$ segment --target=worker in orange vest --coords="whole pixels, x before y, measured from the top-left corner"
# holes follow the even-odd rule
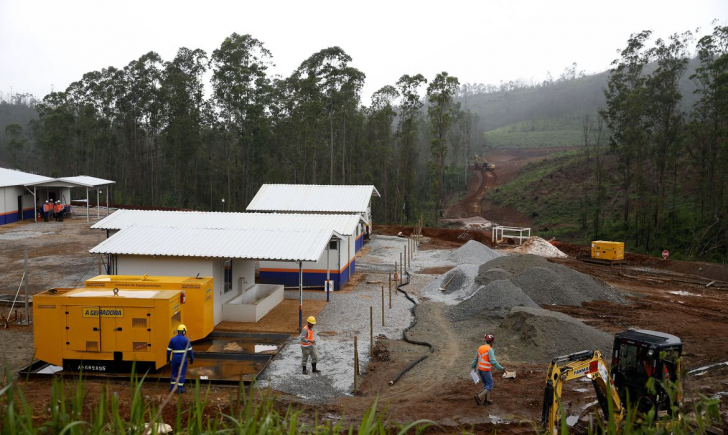
[[[62,215],[63,207],[60,202],[61,201],[57,201],[55,205],[55,209],[54,210],[56,218],[56,221],[61,222],[62,220]]]
[[[312,373],[320,373],[321,371],[317,369],[318,355],[316,346],[316,342],[313,331],[316,320],[314,316],[309,316],[307,320],[307,325],[302,328],[300,336],[300,342],[302,353],[302,374],[308,374],[307,367],[307,362],[310,355],[312,364]]]
[[[506,371],[504,367],[499,364],[495,357],[493,346],[495,339],[494,335],[486,333],[484,337],[485,343],[478,348],[476,355],[471,365],[472,369],[477,369],[484,388],[479,393],[475,395],[475,400],[477,405],[493,403],[489,399],[489,394],[493,387],[492,368],[494,367],[499,370]]]
[[[47,199],[43,205],[42,212],[43,210],[43,218],[44,222],[48,222],[48,216],[50,211],[50,207],[48,202]]]

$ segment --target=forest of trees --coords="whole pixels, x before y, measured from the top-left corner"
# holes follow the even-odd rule
[[[36,110],[38,119],[7,122],[2,126],[4,159],[10,166],[54,176],[85,174],[116,180],[113,202],[120,203],[220,211],[223,197],[228,211],[242,211],[262,183],[375,184],[382,196],[374,211],[378,223],[412,223],[422,215],[433,225],[451,193],[463,190],[467,180],[467,163],[485,146],[484,131],[513,123],[557,116],[584,117],[584,144],[597,186],[589,200],[588,222],[596,236],[606,236],[604,198],[617,194],[621,203],[620,234],[649,251],[652,241],[689,228],[695,256],[725,255],[728,238],[728,28],[718,26],[697,41],[690,32],[652,41],[649,31],[633,34],[608,73],[587,76],[573,64],[557,76],[538,83],[517,80],[497,85],[463,84],[445,71],[432,78],[410,73],[373,93],[369,107],[362,104],[361,93],[366,77],[340,47],[329,47],[311,55],[287,78],[269,75],[274,55],[252,36],[233,34],[211,53],[181,47],[174,59],[166,61],[152,51],[122,67],[89,72],[62,92],[53,92],[37,102],[28,96],[10,103]],[[608,185],[604,164],[606,154],[618,159],[618,190]]]
[[[606,103],[598,116],[584,118],[584,141],[594,177],[593,194],[589,201],[592,206],[584,222],[590,221],[594,238],[620,236],[633,248],[650,252],[661,246],[679,246],[686,257],[724,261],[728,255],[728,27],[718,26],[697,41],[697,66],[688,78],[695,83],[693,102],[686,110],[680,84],[687,72],[695,37],[689,32],[651,41],[651,31],[633,34],[613,65],[605,91]],[[607,196],[611,196],[622,205],[616,219],[604,215]],[[604,162],[608,153],[619,162],[615,174],[606,174]],[[604,227],[604,220],[610,220],[609,228]]]
[[[442,207],[447,191],[455,189],[466,162],[479,135],[477,117],[454,101],[458,80],[444,72],[429,80],[418,74],[404,75],[396,82],[373,93],[370,108],[360,103],[365,74],[353,66],[351,57],[339,47],[329,47],[310,56],[287,78],[271,77],[268,72],[274,58],[262,42],[249,35],[232,34],[211,54],[182,47],[172,61],[165,61],[151,51],[120,69],[112,67],[87,73],[63,92],[53,92],[34,105],[39,117],[24,129],[21,123],[5,126],[5,158],[11,166],[58,176],[85,174],[116,180],[113,202],[220,211],[224,197],[227,211],[243,211],[262,183],[375,184],[383,197],[375,212],[379,221],[408,222]],[[424,100],[438,102],[425,108]],[[33,145],[23,138],[30,133]]]

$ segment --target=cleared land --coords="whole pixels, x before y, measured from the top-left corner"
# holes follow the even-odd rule
[[[391,387],[388,381],[427,350],[402,341],[400,332],[409,322],[408,304],[401,295],[395,297],[391,320],[383,329],[375,315],[375,358],[368,360],[368,341],[360,342],[364,376],[360,394],[352,395],[353,369],[349,344],[353,335],[368,336],[368,306],[380,311],[381,285],[387,290],[388,271],[405,241],[394,236],[400,231],[410,234],[411,228],[378,226],[374,229],[382,237],[374,237],[357,260],[357,279],[326,306],[315,293],[307,294],[308,306],[321,312],[321,348],[329,353],[320,365],[324,373],[318,378],[301,376],[295,339],[276,359],[264,380],[280,393],[281,407],[293,402],[303,409],[305,418],[358,421],[377,396],[388,408],[389,422],[403,422],[424,418],[437,421],[442,432],[451,433],[461,427],[479,432],[533,433],[531,422],[540,418],[546,363],[551,354],[579,350],[568,346],[608,347],[611,335],[631,327],[664,331],[681,337],[685,344],[686,398],[687,404],[699,394],[721,398],[723,410],[728,409],[728,364],[691,372],[702,367],[728,361],[728,268],[724,265],[665,261],[629,254],[627,266],[611,267],[584,263],[575,259],[586,247],[556,244],[569,258],[548,260],[528,255],[501,257],[511,250],[465,243],[474,239],[488,244],[489,234],[481,231],[457,229],[425,229],[426,238],[412,264],[412,283],[403,288],[418,298],[418,324],[411,332],[412,338],[433,343],[436,351]],[[97,263],[86,251],[98,242],[99,234],[88,229],[84,219],[57,223],[24,223],[0,227],[0,240],[3,247],[0,260],[0,293],[15,293],[22,271],[23,249],[29,249],[33,293],[54,285],[72,285],[86,276],[95,276]],[[495,331],[497,359],[507,368],[518,372],[516,380],[495,379],[494,405],[478,408],[471,397],[477,389],[469,378],[470,363],[485,331]],[[13,371],[32,357],[32,328],[12,325],[8,330],[0,329],[0,353]],[[570,415],[576,415],[596,397],[587,382],[568,383],[564,395]],[[21,381],[28,401],[40,417],[47,410],[50,382],[41,380]],[[517,172],[519,163],[539,158],[519,151],[509,156],[501,154],[503,165],[493,173],[499,180]],[[120,396],[122,412],[128,412],[129,385],[124,382],[113,382],[107,387]],[[235,389],[214,386],[210,391],[212,406],[223,406]],[[145,384],[145,391],[152,400],[161,400],[168,385]],[[87,381],[89,398],[97,397],[106,382]],[[275,312],[271,325],[283,323],[288,318],[284,307]],[[480,202],[482,193],[477,187],[471,197]],[[189,406],[193,397],[183,396],[183,407]],[[514,216],[507,210],[500,211],[502,217]],[[454,276],[443,292],[438,289]]]

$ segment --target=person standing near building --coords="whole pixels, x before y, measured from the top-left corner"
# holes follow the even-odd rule
[[[307,367],[307,362],[310,355],[312,364],[312,373],[320,373],[321,371],[317,369],[318,355],[316,346],[316,342],[313,331],[316,320],[314,316],[310,316],[307,320],[307,325],[302,328],[300,336],[300,341],[302,353],[302,374],[308,374]]]
[[[194,355],[190,340],[186,336],[187,331],[185,324],[179,324],[177,331],[177,335],[173,336],[170,341],[167,350],[166,357],[167,363],[170,363],[170,354],[171,356],[170,392],[177,386],[177,393],[181,394],[185,392],[184,386],[185,382],[188,363],[191,364],[194,362]]]
[[[494,335],[486,333],[484,337],[485,343],[478,348],[476,355],[471,365],[472,370],[477,368],[483,388],[479,393],[474,396],[477,405],[493,403],[489,399],[489,394],[493,387],[492,367],[505,372],[505,368],[499,364],[495,357],[493,346],[495,339]]]
[[[48,222],[48,217],[50,210],[50,209],[48,201],[47,199],[43,205],[42,212],[43,210],[43,218],[44,222]]]
[[[59,222],[61,221],[62,207],[60,203],[60,201],[56,201],[56,202],[54,209],[55,219],[58,223]]]

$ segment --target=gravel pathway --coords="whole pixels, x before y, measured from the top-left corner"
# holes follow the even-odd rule
[[[319,362],[317,367],[323,373],[303,375],[301,371],[301,352],[297,336],[289,339],[284,347],[272,361],[259,378],[261,387],[269,386],[276,390],[297,396],[303,401],[309,403],[325,403],[342,396],[350,396],[353,390],[354,368],[353,364],[354,346],[354,336],[358,336],[358,346],[360,373],[365,376],[369,362],[370,332],[369,310],[373,306],[374,332],[375,341],[380,336],[392,339],[401,339],[403,330],[412,322],[411,304],[401,293],[393,293],[391,310],[389,306],[388,286],[384,284],[385,298],[385,326],[382,326],[381,312],[382,284],[366,284],[367,280],[387,283],[389,271],[393,270],[394,260],[399,261],[399,254],[406,245],[406,239],[387,236],[373,236],[369,243],[370,253],[357,259],[357,272],[367,275],[353,291],[345,293],[334,292],[330,296],[330,302],[318,316],[315,331],[318,344]],[[442,266],[441,259],[447,257],[450,251],[418,251],[412,262],[412,270],[416,271],[435,266]],[[419,297],[422,288],[437,277],[430,275],[412,274],[409,285],[403,288],[415,297]],[[306,292],[305,299],[325,299],[325,293]],[[298,298],[298,291],[286,291],[286,298]]]

